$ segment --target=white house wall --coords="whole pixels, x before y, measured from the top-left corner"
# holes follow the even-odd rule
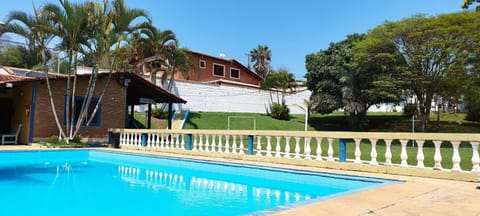
[[[190,109],[191,111],[214,112],[234,112],[257,113],[265,113],[270,101],[270,95],[268,91],[245,88],[228,86],[220,86],[208,84],[186,82],[184,81],[176,81],[172,92],[188,102],[185,104],[178,104],[174,105],[174,109]],[[309,91],[305,91],[295,94],[287,94],[285,99],[291,114],[301,114],[305,112],[296,105],[304,106],[304,99],[309,99],[311,92]],[[276,95],[273,94],[275,102],[276,100]]]

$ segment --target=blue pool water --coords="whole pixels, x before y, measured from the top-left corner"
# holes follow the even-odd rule
[[[162,157],[116,153],[98,150],[77,150],[73,151],[0,152],[0,215],[48,215],[52,216],[69,215],[75,216],[102,215],[128,216],[177,215],[230,215],[265,214],[315,201],[397,182],[389,180],[270,168]]]

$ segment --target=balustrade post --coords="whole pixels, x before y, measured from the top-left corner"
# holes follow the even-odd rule
[[[333,145],[333,138],[327,138],[328,144],[327,157],[328,155],[327,160],[327,161],[332,162],[334,161],[333,154],[334,154]]]
[[[200,134],[199,137],[199,144],[198,142],[199,147],[199,151],[201,152],[205,151],[203,149],[203,134]]]
[[[370,139],[371,145],[371,152],[370,154],[371,158],[370,165],[378,165],[377,158],[377,153],[376,149],[377,139]]]
[[[188,151],[192,150],[192,134],[188,134],[187,133],[186,138],[187,136],[186,141],[187,139],[186,144],[186,150],[190,150]]]
[[[322,142],[322,138],[316,137],[315,139],[317,140],[316,155],[316,160],[321,161],[322,161],[322,148],[321,146]]]
[[[406,145],[407,147],[408,140],[400,140],[401,146],[401,152],[400,159],[401,157],[401,162],[400,166],[403,167],[408,167],[407,158],[408,160],[408,155],[406,149]]]
[[[211,152],[209,148],[210,148],[209,137],[211,136],[207,134],[205,136],[205,151],[207,152]]]
[[[252,135],[248,135],[248,155],[253,155],[253,148],[254,136]]]
[[[285,138],[285,152],[284,157],[287,158],[291,158],[290,153],[290,138],[291,137],[287,136]]]
[[[423,146],[425,141],[423,140],[418,140],[417,143],[418,150],[417,151],[417,167],[420,168],[424,168],[424,159]]]
[[[142,133],[141,136],[141,145],[142,147],[146,147],[147,145],[147,138],[148,134],[144,133]]]
[[[221,153],[225,152],[223,149],[223,145],[222,138],[223,140],[223,135],[219,134],[221,135],[218,135],[218,152]]]
[[[229,150],[230,146],[229,144],[230,140],[229,142],[230,136],[231,135],[225,135],[226,141],[225,146],[225,150],[224,152],[228,154],[230,154],[230,148]]]
[[[257,151],[256,155],[260,156],[262,155],[261,152],[262,148],[261,147],[261,136],[257,136]]]
[[[232,149],[232,153],[235,154],[237,154],[237,148],[236,139],[236,135],[233,135]]]
[[[460,141],[451,141],[453,149],[452,161],[453,165],[451,170],[454,171],[462,171],[461,166],[460,168],[461,157],[460,159],[459,149]]]
[[[386,139],[384,140],[386,145],[385,160],[385,165],[390,166],[392,166],[392,163],[391,158],[392,160],[391,146],[392,140],[388,139]]]
[[[480,159],[478,151],[479,146],[479,142],[477,141],[472,141],[471,144],[473,153],[472,156],[472,169],[471,171],[476,173],[480,173]]]
[[[212,140],[211,147],[212,145],[211,152],[217,153],[215,152],[217,152],[216,149],[216,144],[215,139],[216,135],[211,135]]]
[[[344,139],[339,139],[339,162],[346,162],[346,140]]]
[[[281,148],[280,145],[280,141],[281,137],[280,136],[276,136],[276,142],[275,153],[275,157],[281,157],[280,152]]]
[[[304,137],[304,147],[305,159],[310,160],[311,160],[311,151],[310,142],[311,138],[309,137]]]
[[[267,142],[266,155],[267,157],[271,157],[272,156],[271,152],[272,148],[271,143],[271,136],[266,136],[267,138]]]
[[[434,162],[435,160],[434,169],[437,170],[441,170],[443,169],[441,163],[442,160],[441,151],[440,152],[442,141],[440,140],[434,140],[435,151],[434,156]]]
[[[240,141],[239,154],[243,155],[244,153],[244,148],[243,135],[240,135]]]
[[[361,163],[361,152],[360,147],[361,139],[357,138],[354,139],[355,143],[355,158],[354,163]]]
[[[300,137],[295,137],[295,154],[294,158],[297,159],[301,159],[300,154],[300,148],[299,144],[300,140]]]

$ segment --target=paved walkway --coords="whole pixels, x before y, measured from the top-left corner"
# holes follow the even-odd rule
[[[350,195],[340,197],[306,205],[296,208],[276,213],[273,215],[374,215],[463,215],[480,216],[480,190],[476,188],[480,183],[467,182],[426,178],[358,172],[329,169],[267,163],[263,162],[243,161],[221,158],[216,158],[201,156],[184,155],[168,153],[148,152],[150,154],[168,155],[178,157],[184,157],[200,159],[241,163],[310,170],[315,171],[384,178],[397,179],[405,181],[404,183],[391,185]],[[29,146],[0,146],[0,150],[10,150],[39,149]],[[118,151],[141,152],[133,150],[115,150]]]

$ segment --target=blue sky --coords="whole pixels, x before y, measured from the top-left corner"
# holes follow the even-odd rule
[[[429,15],[436,15],[461,11],[462,0],[315,0],[270,0],[137,0],[125,0],[128,7],[140,8],[149,12],[155,25],[162,30],[170,29],[175,32],[180,41],[180,45],[195,51],[218,57],[222,52],[229,58],[234,58],[247,66],[247,53],[260,44],[269,46],[272,52],[272,59],[271,64],[274,69],[285,68],[294,74],[297,79],[303,79],[305,72],[305,56],[327,48],[329,43],[341,41],[349,34],[358,33],[366,33],[370,29],[382,24],[386,21],[397,21],[421,13]],[[54,0],[15,0],[3,3],[0,9],[0,20],[4,19],[11,10],[32,11],[32,1],[37,7],[49,2],[58,2]]]

